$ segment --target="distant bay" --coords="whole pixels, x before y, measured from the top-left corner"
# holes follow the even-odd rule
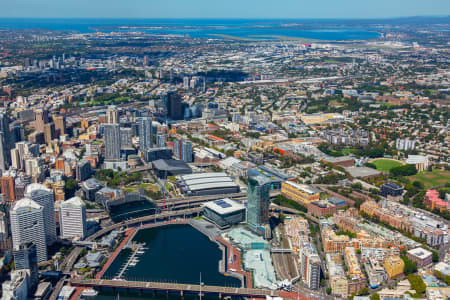
[[[231,38],[245,40],[276,39],[279,37],[301,39],[339,41],[376,39],[381,35],[368,24],[362,24],[356,20],[352,22],[351,20],[255,20],[235,19],[231,20],[221,19],[95,19],[11,19],[0,19],[0,29],[35,29],[78,32],[83,33],[98,32],[113,32],[136,31],[150,34],[188,36],[194,38]]]

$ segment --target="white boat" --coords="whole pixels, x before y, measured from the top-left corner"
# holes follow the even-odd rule
[[[96,290],[92,289],[86,289],[82,291],[81,295],[85,297],[93,297],[98,295],[98,292]]]

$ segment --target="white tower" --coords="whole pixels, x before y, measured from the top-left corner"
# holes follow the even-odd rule
[[[86,208],[85,204],[80,197],[74,197],[70,199],[61,203],[60,208],[60,218],[61,238],[71,238],[78,237],[82,240],[86,235]]]
[[[47,244],[52,245],[56,240],[56,225],[55,221],[54,200],[54,195],[52,191],[41,184],[34,183],[27,186],[25,193],[25,197],[30,199],[34,201],[38,204],[42,206],[44,210],[44,220],[45,218],[44,227],[47,240]]]
[[[15,202],[10,212],[11,227],[13,246],[14,249],[19,249],[21,244],[31,242],[36,245],[36,249],[38,262],[42,262],[47,261],[47,247],[44,223],[44,207],[28,198],[24,198],[16,202]]]

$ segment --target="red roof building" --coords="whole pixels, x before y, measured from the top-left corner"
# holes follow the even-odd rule
[[[448,208],[449,203],[441,199],[437,190],[431,189],[427,191],[425,195],[425,204],[428,208],[432,210],[437,209],[441,211],[447,210]]]

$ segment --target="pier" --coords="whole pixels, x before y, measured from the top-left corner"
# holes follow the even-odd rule
[[[275,290],[244,288],[236,288],[228,287],[187,284],[164,283],[152,282],[131,281],[119,280],[88,279],[87,279],[71,279],[70,282],[72,286],[77,286],[88,287],[124,289],[148,290],[170,292],[174,292],[186,294],[191,293],[198,294],[202,291],[202,294],[212,294],[220,296],[218,297],[229,296],[235,296],[258,297],[263,298],[267,296],[275,297],[280,296],[280,291]]]
[[[115,278],[120,279],[122,279],[123,274],[127,271],[128,267],[133,266],[135,266],[139,261],[136,256],[138,255],[137,251],[133,251],[131,255],[125,264],[123,265],[118,274]]]

